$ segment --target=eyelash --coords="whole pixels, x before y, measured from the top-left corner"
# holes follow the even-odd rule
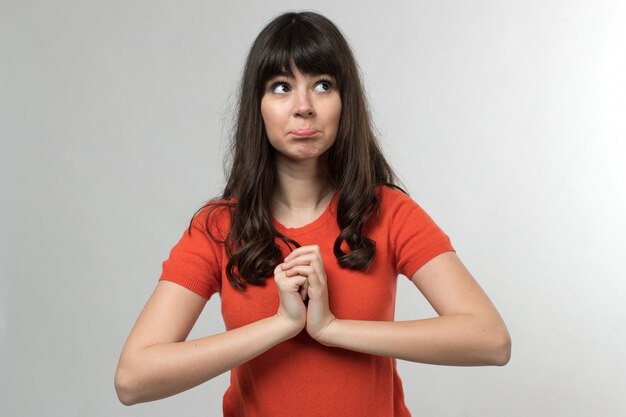
[[[334,86],[333,82],[332,81],[328,79],[323,78],[319,80],[318,81],[316,84],[320,84],[324,83],[328,85],[329,90],[333,88]]]
[[[282,85],[286,85],[289,89],[291,88],[288,82],[283,80],[277,80],[277,81],[271,84],[270,89],[271,92],[275,91],[277,87],[281,86]],[[331,80],[324,78],[320,78],[315,84],[316,86],[320,84],[327,84],[329,89],[325,91],[330,91],[334,86],[333,82]]]

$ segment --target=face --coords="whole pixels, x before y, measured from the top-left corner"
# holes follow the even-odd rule
[[[342,105],[340,95],[334,77],[323,75],[309,75],[301,73],[297,68],[293,68],[293,77],[287,76],[277,76],[270,79],[265,86],[265,91],[261,101],[261,111],[268,139],[270,143],[276,152],[277,162],[308,160],[318,158],[333,145],[336,137],[340,119]]]

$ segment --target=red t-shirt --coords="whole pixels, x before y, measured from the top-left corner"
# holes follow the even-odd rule
[[[406,417],[411,415],[405,404],[402,383],[396,369],[396,359],[325,346],[315,341],[304,329],[299,335],[275,346],[253,359],[231,370],[230,385],[223,397],[224,417],[292,417],[365,416]],[[338,319],[393,321],[398,273],[410,278],[423,265],[438,254],[454,250],[448,237],[407,194],[381,185],[377,190],[381,203],[378,217],[370,219],[362,231],[376,242],[376,255],[367,272],[340,268],[333,252],[333,244],[340,231],[336,221],[337,194],[333,197],[323,214],[310,224],[297,228],[287,228],[274,220],[275,229],[304,246],[316,244],[320,246],[327,279],[330,309]],[[217,291],[221,297],[221,308],[226,330],[231,330],[276,314],[279,306],[279,299],[274,279],[267,279],[264,286],[249,286],[242,293],[231,286],[225,274],[227,259],[223,245],[209,238],[204,228],[205,210],[193,219],[191,237],[186,231],[163,264],[163,272],[160,278],[180,284],[208,299]],[[213,235],[226,236],[230,216],[215,215],[209,222]],[[281,240],[279,244],[285,258],[289,252]]]

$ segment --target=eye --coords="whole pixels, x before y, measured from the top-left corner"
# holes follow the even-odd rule
[[[318,92],[326,92],[330,91],[333,87],[333,85],[332,81],[326,79],[322,79],[317,82],[314,89]]]
[[[290,91],[290,87],[289,84],[283,81],[279,81],[272,83],[270,87],[270,91],[275,94],[284,94]]]

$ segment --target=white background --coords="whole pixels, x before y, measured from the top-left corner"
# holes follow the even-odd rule
[[[513,335],[512,361],[504,368],[455,368],[399,362],[408,406],[415,416],[625,416],[626,231],[626,5],[620,1],[317,1],[212,2],[206,1],[34,1],[0,0],[0,176],[2,183],[0,227],[0,415],[5,416],[172,416],[218,416],[228,373],[176,397],[128,408],[117,402],[112,381],[121,346],[161,273],[161,264],[201,203],[219,193],[223,184],[222,158],[229,134],[238,78],[249,46],[261,28],[275,15],[286,10],[309,8],[325,14],[341,28],[355,49],[385,152],[412,195],[450,236],[460,256],[498,307]],[[433,310],[407,279],[401,278],[398,289],[397,320],[432,316]],[[195,328],[192,338],[223,331],[218,296],[213,296]]]

